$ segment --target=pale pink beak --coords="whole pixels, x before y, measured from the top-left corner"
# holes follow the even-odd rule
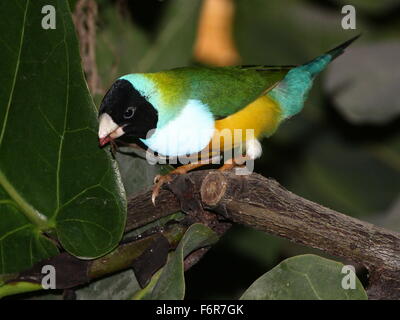
[[[103,138],[99,138],[99,146],[102,147],[109,143],[112,140],[110,136],[107,136]]]
[[[107,113],[105,113],[100,116],[99,121],[99,130],[98,134],[99,138],[99,143],[100,147],[102,147],[109,143],[111,141],[115,139],[116,139],[124,134],[123,127],[125,126],[118,126]]]

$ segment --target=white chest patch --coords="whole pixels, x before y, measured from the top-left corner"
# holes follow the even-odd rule
[[[180,114],[161,128],[156,130],[148,139],[141,139],[143,143],[147,145],[152,150],[157,152],[162,155],[171,157],[176,156],[182,156],[199,152],[208,145],[214,133],[214,119],[208,108],[198,100],[190,99],[183,108]]]

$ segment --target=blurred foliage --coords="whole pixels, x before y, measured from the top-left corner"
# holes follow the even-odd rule
[[[400,56],[400,41],[386,40],[374,43],[370,43],[353,48],[351,55],[346,55],[334,62],[327,75],[325,85],[327,92],[332,95],[334,102],[341,114],[352,123],[357,124],[386,124],[400,114],[400,101],[398,98],[397,88],[400,81],[400,64],[398,60]],[[358,59],[362,56],[362,60]]]
[[[242,64],[258,64],[283,65],[303,63],[361,32],[363,36],[323,74],[317,78],[303,112],[283,125],[273,137],[263,142],[264,156],[256,162],[256,171],[277,180],[288,189],[311,200],[353,216],[380,223],[390,228],[397,228],[386,221],[399,221],[400,207],[394,205],[400,191],[400,140],[398,107],[393,74],[399,62],[391,60],[392,65],[373,52],[378,44],[384,40],[399,46],[400,11],[397,1],[287,0],[235,0],[234,36]],[[98,0],[99,8],[97,45],[97,61],[103,93],[116,78],[126,73],[152,71],[195,63],[192,57],[200,0],[143,1],[114,1]],[[210,251],[206,256],[186,274],[186,298],[239,298],[251,283],[282,260],[296,254],[316,252],[273,236],[240,226],[234,226]],[[122,174],[129,195],[150,184],[158,170],[139,159],[131,161],[131,157],[118,155]],[[352,3],[357,9],[357,30],[342,30],[341,25],[341,6]],[[384,121],[365,121],[383,117],[381,112],[385,112]],[[355,122],[351,116],[355,111],[360,121]],[[390,54],[390,47],[383,47],[384,55]],[[94,99],[100,103],[100,96]]]
[[[354,0],[350,2],[345,0],[333,0],[332,3],[340,5],[352,4],[354,6],[358,9],[362,10],[363,12],[383,14],[388,12],[397,7],[399,7],[399,2],[396,0],[382,0],[378,1],[372,0]]]

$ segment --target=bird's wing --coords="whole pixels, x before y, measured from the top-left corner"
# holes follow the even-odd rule
[[[176,117],[185,106],[189,100],[196,100],[207,107],[210,111],[215,119],[226,117],[240,110],[270,90],[280,82],[285,76],[292,66],[246,66],[224,67],[199,67],[184,67],[146,75],[157,84],[157,90],[162,93],[162,98],[157,106],[161,122],[165,124]]]
[[[236,67],[210,68],[204,67],[195,67],[175,69],[169,72],[175,73],[178,79],[177,84],[182,91],[184,100],[193,99],[198,100],[209,108],[215,119],[220,119],[228,116],[242,109],[262,95],[266,93],[279,83],[293,66],[274,67],[276,66],[238,66]]]

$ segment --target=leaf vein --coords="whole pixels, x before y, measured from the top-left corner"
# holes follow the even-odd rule
[[[305,277],[311,288],[317,298],[317,299],[322,300],[322,299],[318,294],[312,283],[310,278],[309,278],[308,274],[298,271],[289,266],[289,264],[286,264],[287,268],[291,270],[293,272],[301,275]]]
[[[66,87],[65,108],[64,119],[63,130],[60,141],[58,153],[57,167],[56,176],[56,191],[57,207],[56,211],[57,213],[60,206],[60,181],[61,161],[62,151],[64,142],[67,122],[68,116],[69,94],[70,76],[70,63],[69,58],[68,45],[66,39],[66,28],[64,18],[62,19],[64,31],[64,41],[65,45],[66,65],[67,72],[66,81]]]
[[[2,241],[11,235],[22,230],[26,228],[29,228],[30,226],[31,225],[28,224],[24,225],[8,232],[6,233],[1,237],[0,238],[0,242]]]
[[[91,224],[101,229],[110,236],[111,240],[113,238],[112,233],[108,230],[106,229],[102,226],[92,221],[88,221],[76,218],[68,218],[66,219],[61,220],[58,222],[79,222],[83,224]]]
[[[15,71],[11,88],[10,93],[9,99],[7,105],[5,115],[3,122],[2,130],[0,134],[0,147],[4,136],[9,114],[11,103],[14,93],[17,77],[19,70],[22,49],[25,31],[27,13],[30,2],[30,0],[27,0],[26,4],[23,21],[21,33],[19,48],[16,64]]]

